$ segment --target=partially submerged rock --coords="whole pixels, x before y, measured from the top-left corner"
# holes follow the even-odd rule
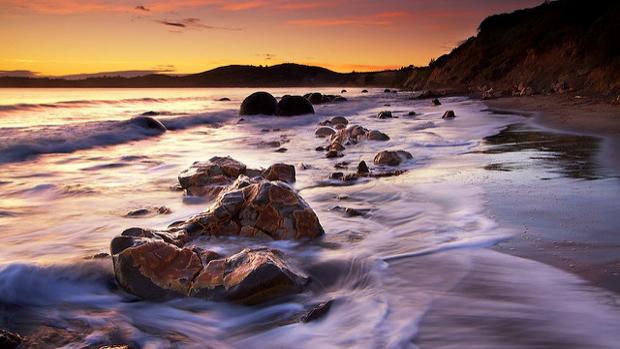
[[[287,97],[283,97],[277,104],[277,110],[276,114],[279,116],[293,116],[307,114],[314,114],[314,109],[312,105],[308,100],[301,96],[289,96]]]
[[[377,117],[380,119],[394,118],[391,112],[392,111],[382,111],[378,113]]]
[[[167,131],[167,128],[158,120],[150,116],[142,116],[142,115],[130,119],[128,122],[129,124],[138,126],[146,129],[155,131],[159,133],[163,133]]]
[[[160,214],[168,214],[172,213],[171,209],[165,206],[154,206],[152,207],[145,207],[132,210],[128,212],[125,216],[130,218],[141,217],[152,216]]]
[[[412,159],[413,157],[411,153],[401,150],[395,151],[382,151],[375,155],[374,162],[377,165],[398,166],[403,162]]]
[[[327,126],[320,126],[315,132],[315,136],[321,138],[329,137],[333,135],[337,132],[334,128]]]
[[[142,240],[115,253],[113,257],[114,272],[119,285],[126,291],[144,299],[153,300],[164,300],[181,296],[189,296],[218,301],[231,301],[246,304],[255,304],[299,292],[307,282],[307,276],[287,262],[284,255],[277,250],[263,248],[255,249],[245,249],[235,255],[225,258],[211,251],[199,249],[181,248],[166,242],[155,240]]]
[[[277,105],[277,101],[274,96],[264,91],[260,91],[251,94],[251,95],[245,98],[241,105],[240,110],[240,115],[255,115],[259,114],[268,115],[272,115],[276,114]]]
[[[452,119],[456,117],[454,111],[452,110],[448,110],[443,114],[442,119]]]
[[[439,99],[436,98],[432,100],[432,104],[435,106],[441,105],[441,101],[440,103]]]

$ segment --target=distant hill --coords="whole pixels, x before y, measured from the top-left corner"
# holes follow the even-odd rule
[[[161,74],[153,74],[136,77],[93,77],[76,80],[57,78],[18,77],[0,77],[0,87],[45,87],[49,88],[58,87],[284,87],[307,86],[403,86],[406,80],[413,70],[409,67],[399,69],[376,72],[356,73],[338,73],[325,68],[287,63],[267,67],[244,65],[233,65],[221,67],[200,73],[181,76],[176,76]]]
[[[545,3],[537,7],[488,17],[480,25],[477,35],[467,40],[448,54],[440,57],[423,68],[416,68],[404,86],[413,89],[429,89],[446,88],[458,91],[476,92],[491,88],[508,92],[529,87],[535,93],[563,92],[570,90],[586,94],[620,94],[620,1],[604,0],[560,0]]]

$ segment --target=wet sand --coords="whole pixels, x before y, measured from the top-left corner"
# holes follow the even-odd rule
[[[508,97],[483,101],[491,109],[514,110],[523,111],[534,117],[535,121],[544,126],[565,131],[596,136],[604,138],[601,160],[616,169],[620,169],[620,127],[620,105],[610,104],[610,98],[583,97],[572,95],[552,95],[550,96]]]
[[[613,193],[605,194],[595,192],[569,193],[561,198],[550,196],[543,183],[534,187],[515,189],[512,193],[503,188],[490,195],[489,206],[500,221],[518,227],[522,233],[497,245],[496,250],[513,255],[542,262],[578,275],[597,286],[620,293],[620,236],[614,207],[618,207]],[[576,98],[572,96],[536,96],[532,97],[513,97],[484,101],[489,108],[504,111],[518,111],[531,116],[531,125],[556,134],[552,147],[558,153],[567,177],[577,180],[594,181],[600,180],[612,182],[612,187],[616,187],[620,173],[620,114],[620,107],[594,98]],[[501,144],[501,140],[496,138],[489,141]],[[503,137],[515,141],[514,135]],[[511,196],[510,202],[505,201],[506,194]],[[531,135],[526,144],[532,144]],[[495,169],[510,171],[510,168]],[[598,174],[605,171],[604,177]]]

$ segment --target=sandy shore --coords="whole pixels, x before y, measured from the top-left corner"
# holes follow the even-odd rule
[[[620,105],[614,105],[610,103],[610,99],[595,98],[570,95],[553,95],[551,96],[509,97],[483,101],[490,108],[508,110],[523,111],[529,113],[534,117],[536,122],[544,126],[565,131],[596,136],[604,138],[603,149],[600,160],[605,164],[612,166],[616,169],[620,170],[620,126]]]
[[[527,202],[515,195],[513,206],[496,210],[507,224],[518,225],[528,217],[532,226],[521,234],[497,245],[495,249],[502,252],[545,263],[578,275],[596,286],[602,287],[620,294],[620,239],[616,238],[617,234],[617,227],[611,226],[603,233],[609,237],[606,243],[601,243],[588,234],[593,230],[586,222],[593,217],[584,217],[584,204],[590,201],[586,198],[581,197],[578,204],[567,202],[557,203],[543,214],[532,213],[524,214],[529,208]],[[620,176],[620,110],[620,106],[598,99],[562,95],[557,96],[510,97],[484,101],[487,106],[492,109],[521,112],[531,115],[535,124],[559,131],[594,136],[602,139],[601,150],[597,160],[604,166]],[[502,215],[500,211],[523,211],[512,215]],[[549,218],[554,215],[562,215],[564,219]],[[567,224],[571,225],[573,229],[562,229]],[[569,217],[582,217],[574,221]],[[616,204],[609,201],[609,205]]]

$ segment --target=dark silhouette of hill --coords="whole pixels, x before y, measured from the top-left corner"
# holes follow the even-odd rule
[[[412,72],[412,67],[377,72],[351,73],[339,73],[320,67],[302,65],[287,63],[267,67],[244,65],[233,65],[221,67],[200,73],[182,76],[176,76],[161,74],[153,74],[137,77],[98,77],[75,80],[56,78],[8,77],[0,77],[0,87],[45,87],[49,88],[62,87],[223,87],[284,87],[307,86],[403,86],[407,78]]]
[[[477,92],[491,88],[495,91],[511,92],[527,88],[536,93],[545,93],[573,91],[588,94],[617,94],[620,90],[620,1],[594,0],[559,0],[545,3],[534,8],[519,10],[511,13],[494,15],[483,20],[475,37],[471,37],[451,52],[431,62],[428,67],[416,68],[407,81],[406,87],[416,89],[430,89],[447,88],[462,92]]]

